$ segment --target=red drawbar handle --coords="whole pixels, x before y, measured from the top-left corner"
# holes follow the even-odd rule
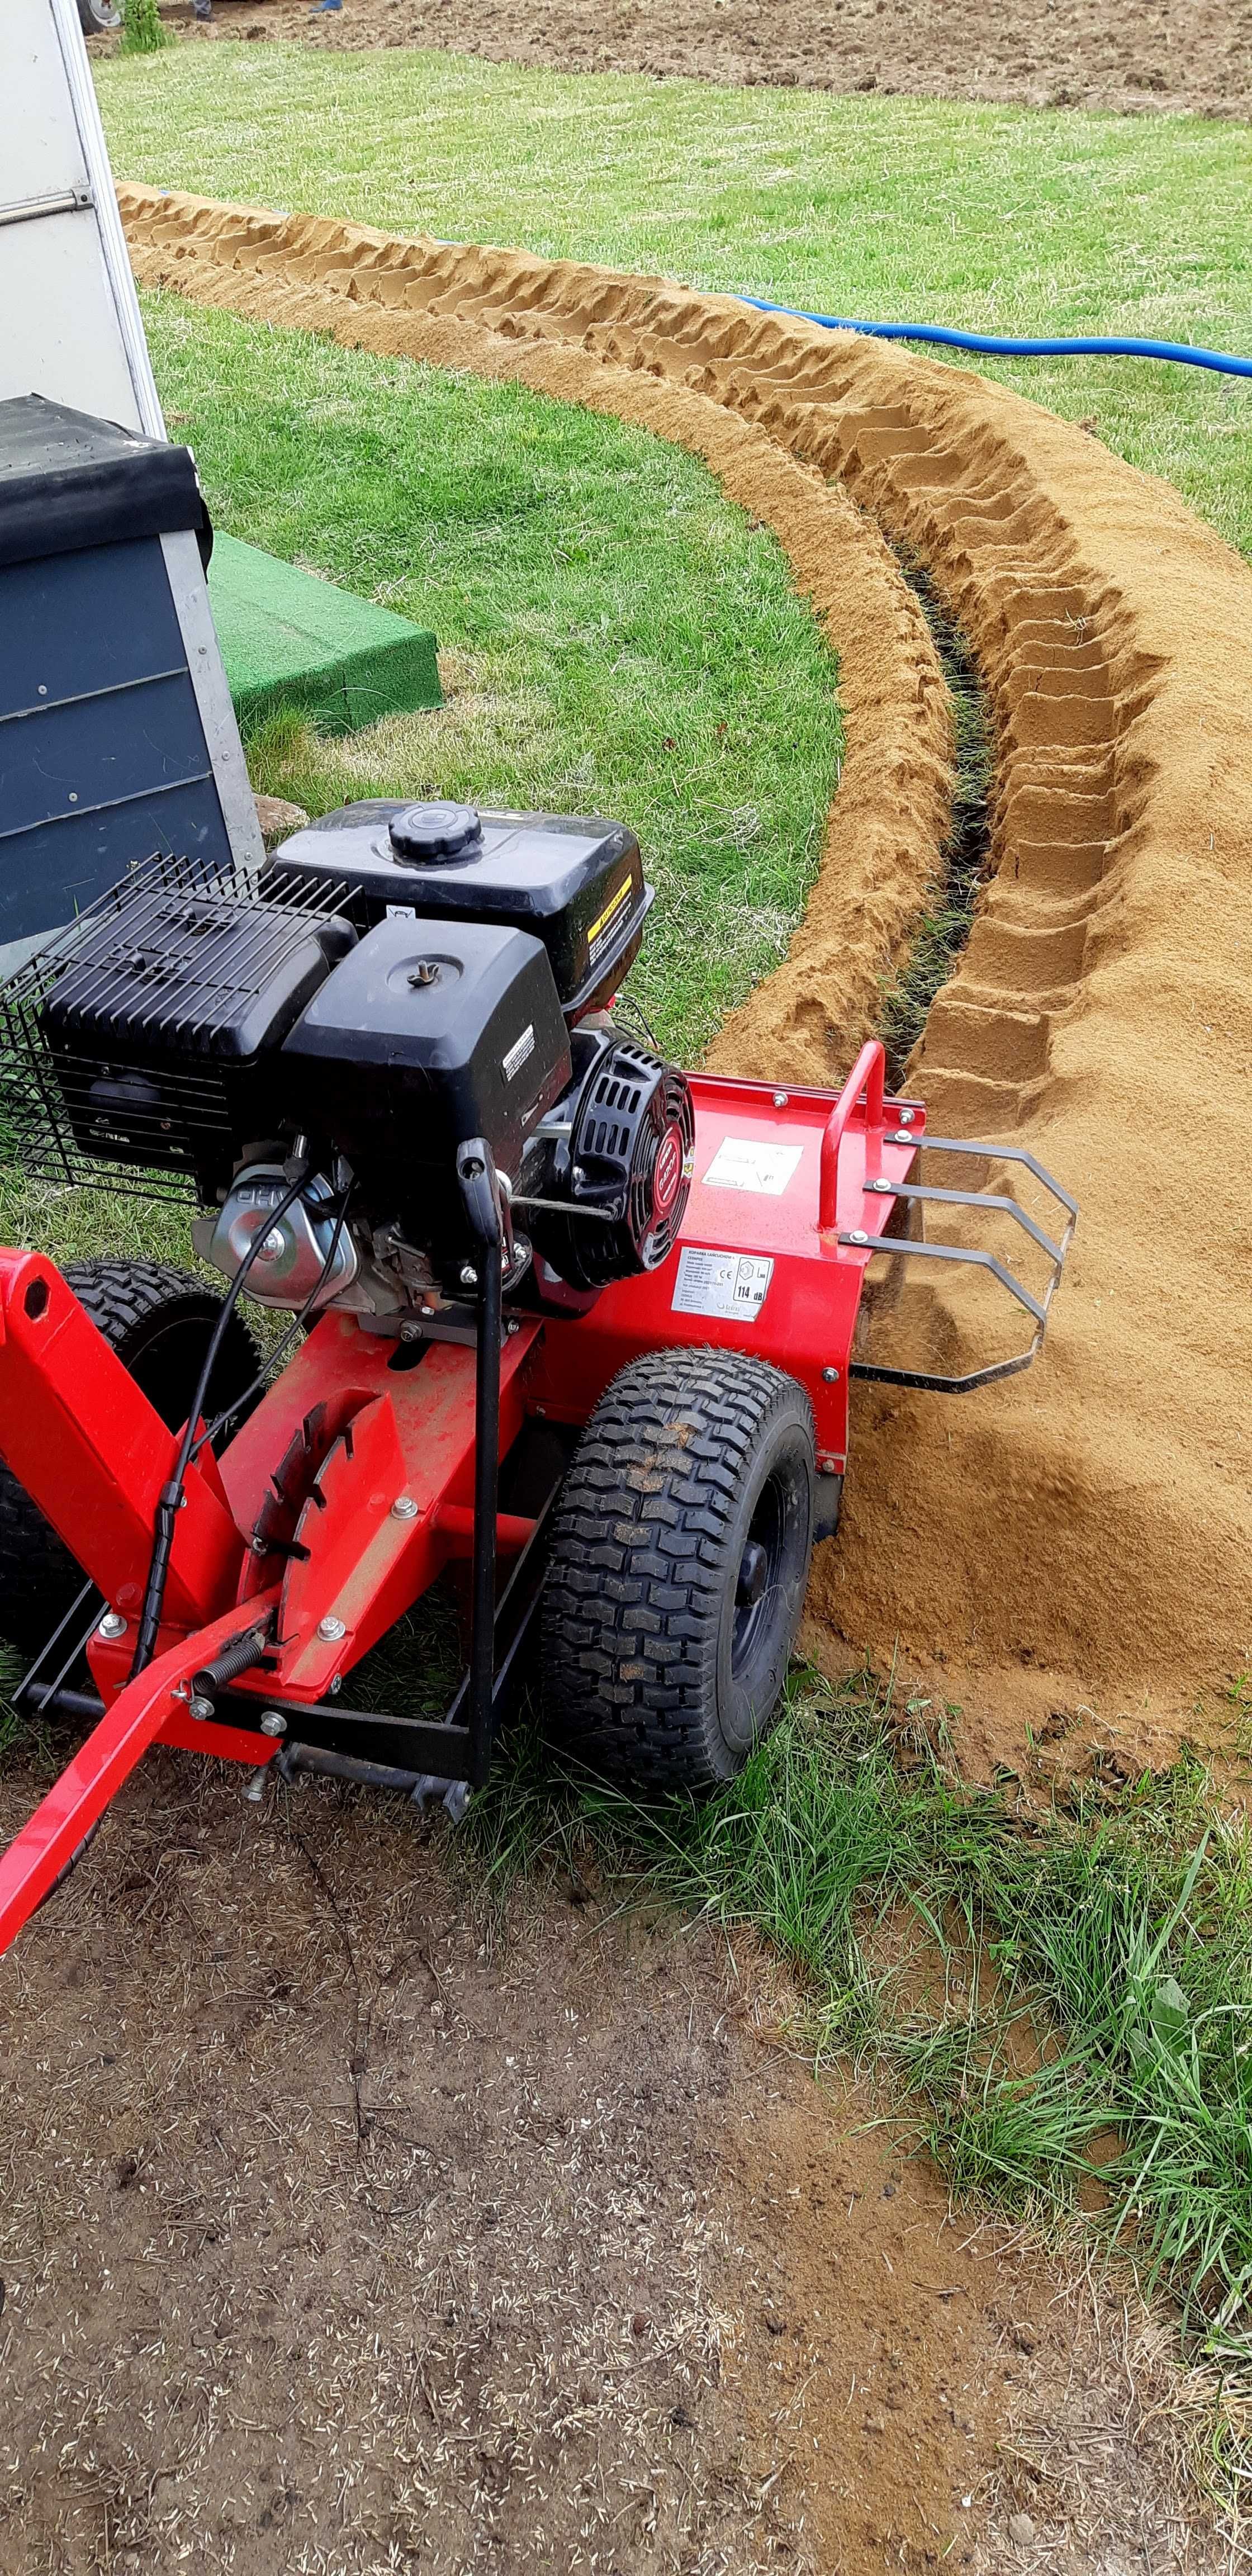
[[[170,1646],[119,1692],[27,1823],[0,1856],[0,1954],[4,1951],[56,1882],[120,1786],[164,1726],[186,1710],[178,1693],[186,1690],[194,1673],[240,1631],[241,1613],[236,1606],[208,1626]],[[255,1622],[277,1607],[277,1588],[249,1603],[248,1616]],[[265,1738],[249,1739],[270,1756],[275,1748]]]
[[[818,1223],[822,1231],[836,1228],[839,1161],[843,1138],[854,1121],[859,1104],[864,1094],[867,1176],[877,1175],[884,1124],[885,1052],[881,1041],[871,1039],[862,1047],[829,1118],[823,1134],[821,1146]]]

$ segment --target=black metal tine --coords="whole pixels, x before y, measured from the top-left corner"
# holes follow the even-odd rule
[[[94,1597],[94,1604],[87,1626],[79,1633],[51,1684],[45,1686],[49,1694],[57,1691],[94,1632],[99,1618],[101,1597],[94,1583],[87,1579],[11,1695],[11,1706],[16,1710],[33,1684],[41,1666],[52,1653],[88,1599]]]

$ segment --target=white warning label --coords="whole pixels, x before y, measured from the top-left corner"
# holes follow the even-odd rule
[[[686,1246],[680,1254],[672,1302],[674,1312],[756,1321],[772,1277],[773,1261],[767,1257]]]
[[[704,1185],[774,1196],[784,1193],[802,1158],[802,1146],[780,1146],[763,1139],[749,1139],[725,1136],[704,1177]]]

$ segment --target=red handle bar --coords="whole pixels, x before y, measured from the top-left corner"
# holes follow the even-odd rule
[[[852,1123],[863,1093],[865,1098],[866,1158],[867,1175],[871,1170],[871,1138],[876,1135],[880,1144],[884,1126],[885,1052],[881,1042],[873,1038],[863,1045],[829,1118],[822,1137],[819,1190],[819,1227],[823,1230],[834,1229],[837,1223],[837,1196],[839,1156],[844,1137]],[[872,1168],[876,1173],[879,1157],[872,1155]]]

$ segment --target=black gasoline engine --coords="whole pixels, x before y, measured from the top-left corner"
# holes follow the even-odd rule
[[[200,877],[187,863],[158,859],[135,871],[77,927],[69,962],[57,970],[55,941],[37,963],[43,984],[26,995],[60,1102],[51,1126],[61,1152],[134,1168],[158,1194],[193,1192],[216,1212],[195,1225],[197,1248],[229,1278],[253,1248],[248,1292],[270,1306],[350,1309],[365,1326],[395,1337],[418,1314],[427,1332],[475,1286],[482,1242],[465,1148],[484,1140],[495,1165],[504,1217],[504,1293],[570,1310],[608,1283],[658,1266],[673,1246],[689,1191],[695,1118],[687,1078],[609,1018],[605,1006],[637,955],[651,898],[634,835],[601,821],[367,800],[346,806],[295,834],[257,877]],[[48,1161],[27,1139],[28,1168]]]

